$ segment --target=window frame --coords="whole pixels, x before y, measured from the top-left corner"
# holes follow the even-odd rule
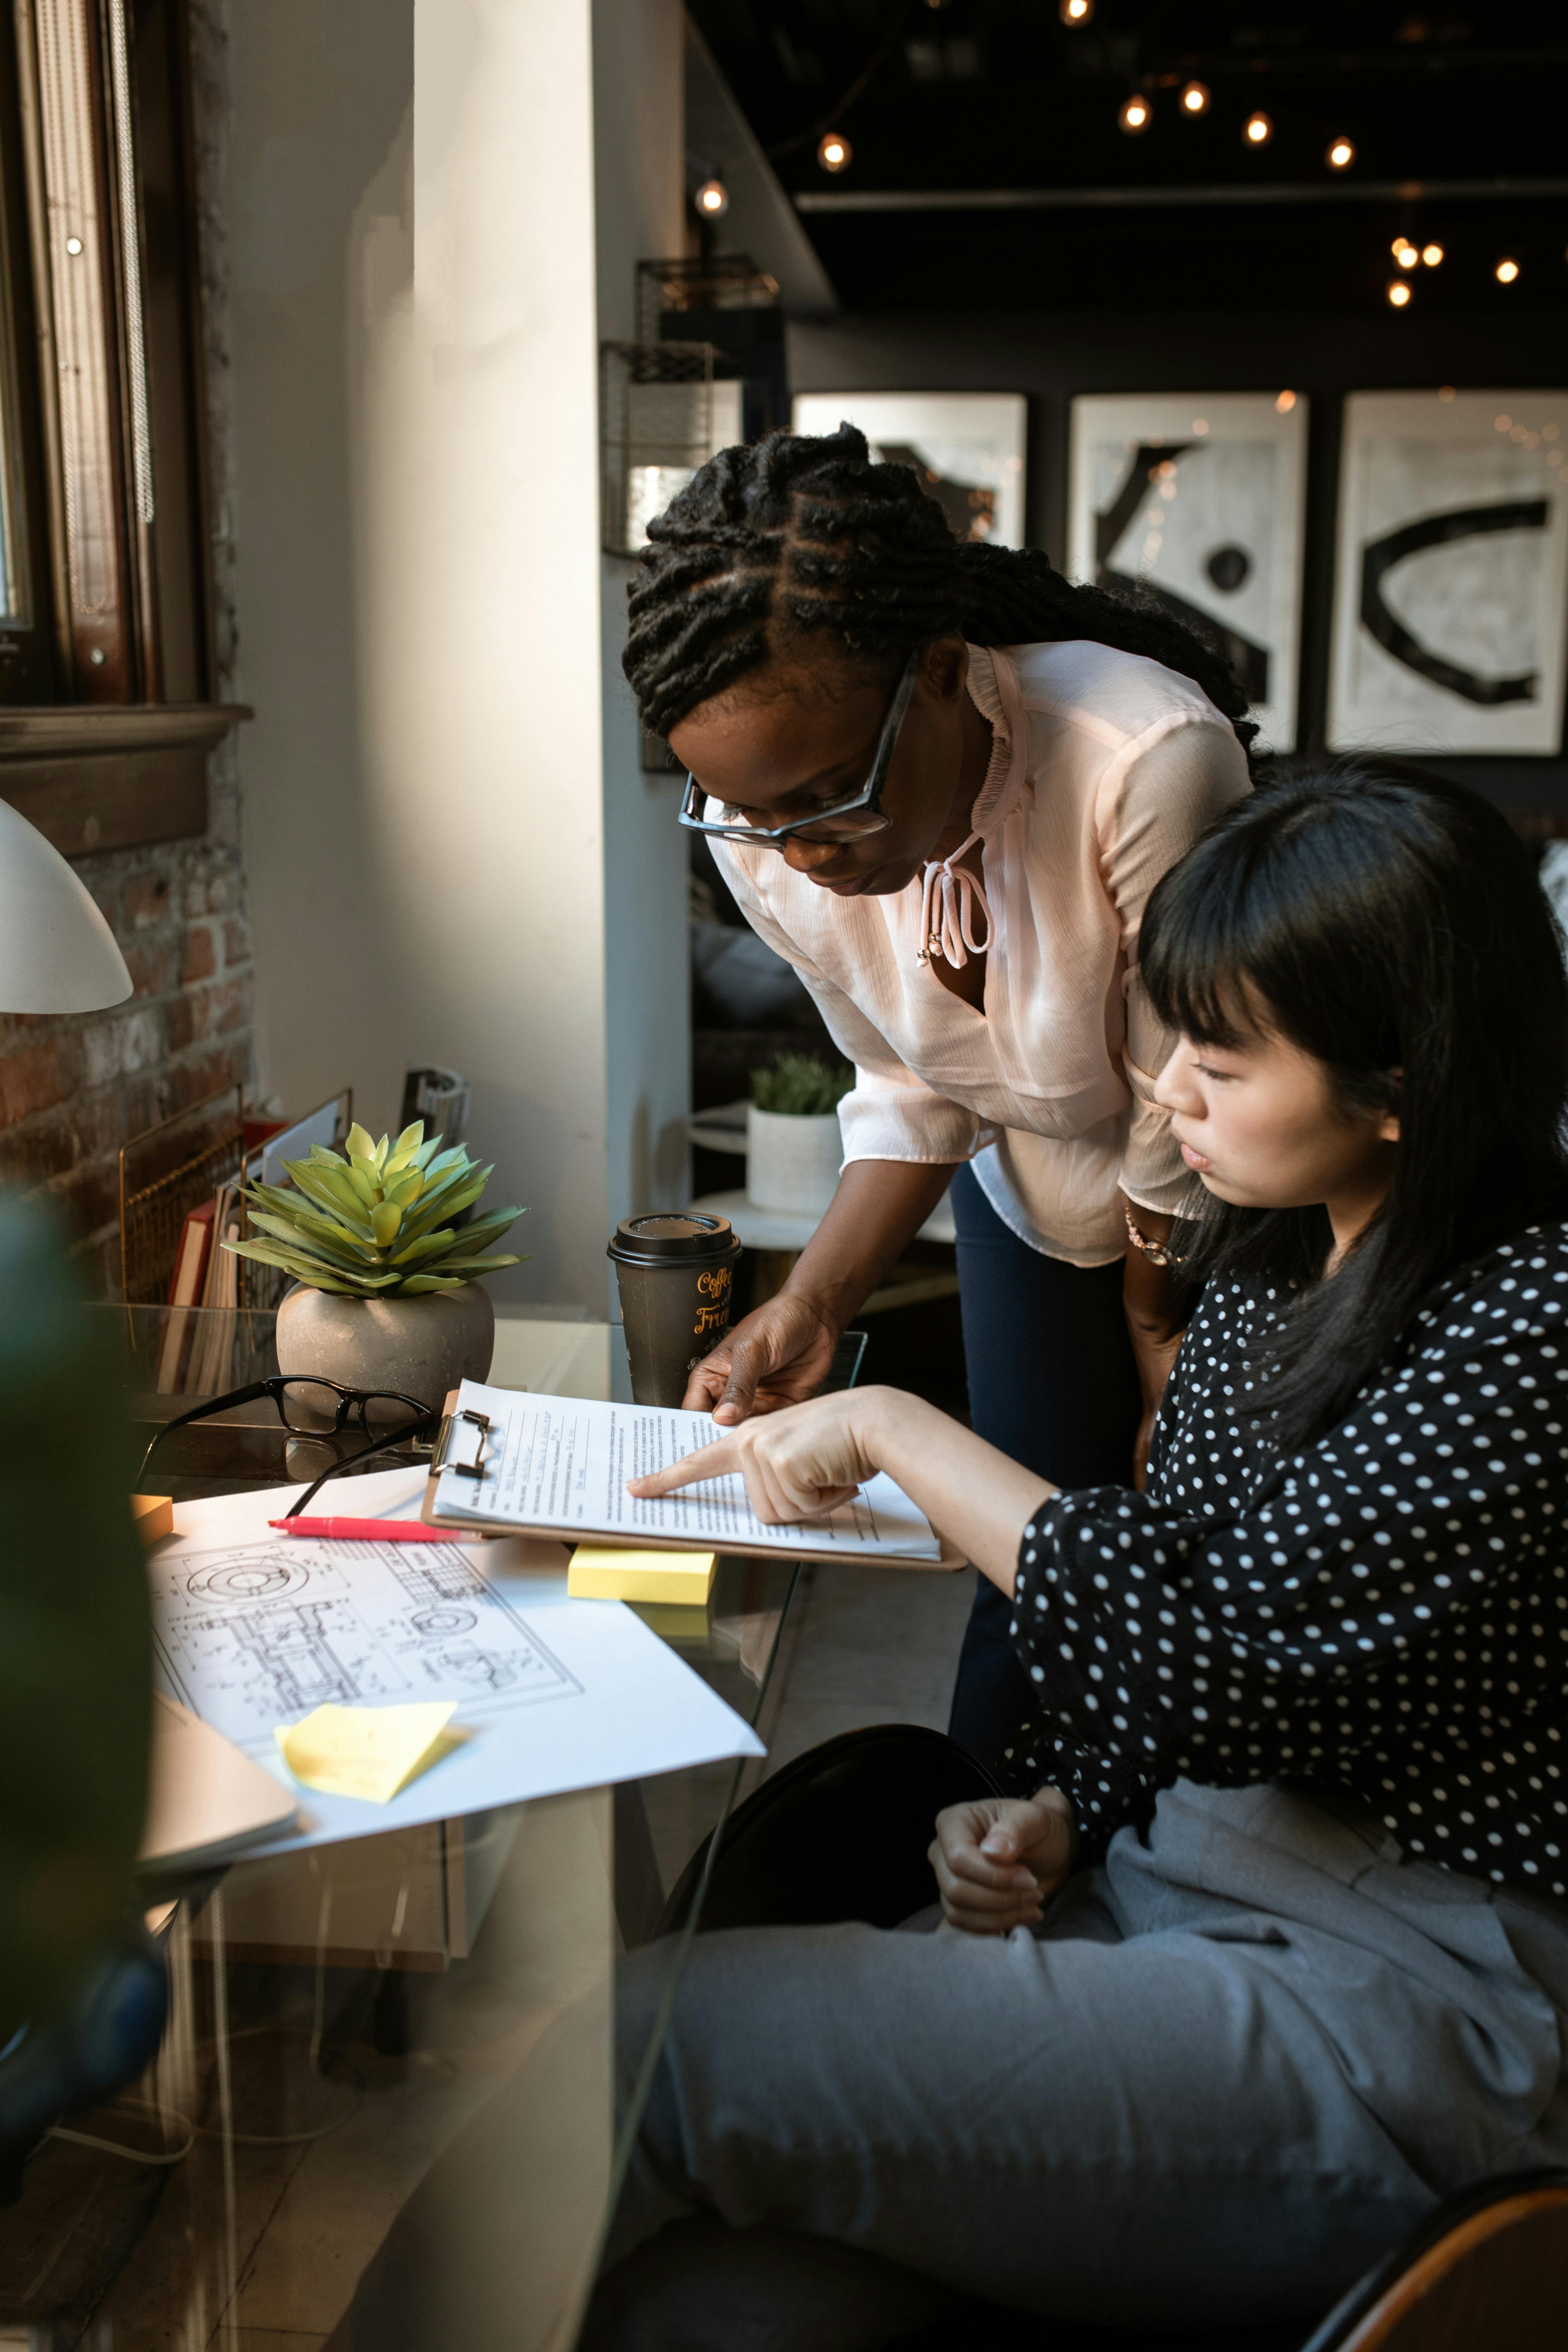
[[[214,699],[214,625],[189,37],[184,0],[10,0],[0,32],[0,467],[29,602],[26,620],[0,621],[0,796],[21,807],[68,855],[205,831],[206,754],[245,709]]]

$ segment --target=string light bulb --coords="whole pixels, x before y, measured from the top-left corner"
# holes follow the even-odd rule
[[[1497,263],[1494,275],[1499,282],[1504,284],[1510,284],[1518,278],[1520,272],[1518,262],[1510,258],[1503,258]]]
[[[1395,239],[1392,247],[1393,256],[1401,269],[1415,269],[1419,260],[1418,250],[1404,236]]]
[[[1266,145],[1273,136],[1273,125],[1270,117],[1263,111],[1255,111],[1247,119],[1243,130],[1244,142],[1256,149]]]
[[[1059,0],[1058,14],[1061,22],[1069,26],[1079,26],[1088,23],[1094,14],[1094,0]]]
[[[1331,142],[1326,152],[1326,161],[1330,168],[1337,171],[1345,169],[1353,162],[1355,152],[1353,143],[1348,137],[1341,136]]]
[[[1426,266],[1433,268],[1440,265],[1444,258],[1444,247],[1436,242],[1430,242],[1422,247],[1421,259]]]
[[[1206,86],[1195,79],[1188,82],[1182,90],[1180,101],[1184,113],[1194,118],[1206,114],[1210,105],[1210,93]]]
[[[1131,135],[1140,134],[1149,127],[1152,110],[1150,101],[1142,96],[1134,95],[1124,101],[1119,111],[1118,123],[1122,131]]]
[[[1386,292],[1389,304],[1395,309],[1401,309],[1408,305],[1412,298],[1412,290],[1408,281],[1397,278],[1388,285]]]
[[[816,151],[816,159],[821,168],[832,174],[847,169],[852,160],[852,149],[847,138],[837,132],[826,132],[819,141]]]

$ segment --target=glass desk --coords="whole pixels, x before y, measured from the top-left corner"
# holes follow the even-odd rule
[[[464,2147],[486,2164],[483,2114],[503,2094],[508,2231],[496,2251],[509,2347],[567,2352],[575,2336],[618,2178],[611,2073],[615,1973],[622,1954],[654,1937],[668,1888],[758,1766],[730,1762],[209,1872],[147,1888],[148,1918],[168,1953],[172,2014],[156,2063],[123,2097],[52,2137],[28,2165],[21,2201],[0,2212],[0,2340],[41,2352],[309,2352],[342,2347],[355,2285],[408,2207],[419,2279],[438,2300],[444,2265],[486,2260],[468,2210],[496,2181],[464,2177]],[[709,1609],[640,1608],[637,1613],[748,1722],[762,1713],[796,1574],[793,1562],[721,1558]],[[180,1499],[316,1475],[265,1407],[170,1437],[145,1484]],[[107,1309],[123,1327],[131,1406],[141,1440],[194,1398],[155,1395],[158,1310]],[[231,1383],[275,1370],[269,1314],[237,1318]],[[663,1945],[672,1985],[690,1940],[691,1925]],[[656,2019],[642,2059],[646,2084],[662,2023]],[[447,2352],[435,2311],[426,2341]]]

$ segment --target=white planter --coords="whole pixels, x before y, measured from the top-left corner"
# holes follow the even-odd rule
[[[752,1105],[748,1108],[746,1196],[758,1206],[786,1211],[820,1213],[829,1205],[837,1188],[842,1157],[841,1135],[837,1112],[814,1117],[763,1112]]]

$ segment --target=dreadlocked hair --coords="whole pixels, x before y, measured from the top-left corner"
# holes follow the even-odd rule
[[[959,541],[910,466],[871,462],[865,435],[846,422],[834,435],[814,438],[776,432],[756,444],[720,451],[648,527],[649,542],[628,593],[630,628],[622,663],[647,730],[662,737],[692,709],[777,656],[796,633],[830,631],[852,656],[896,656],[955,632],[981,646],[1086,638],[1155,660],[1194,681],[1231,722],[1244,748],[1257,733],[1244,693],[1217,646],[1152,603],[1068,583],[1042,552]]]

